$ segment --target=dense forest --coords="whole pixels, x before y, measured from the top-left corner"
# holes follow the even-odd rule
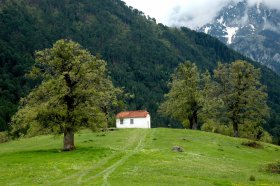
[[[167,83],[178,64],[187,60],[194,62],[201,71],[214,69],[219,62],[228,63],[239,59],[246,60],[262,70],[262,81],[268,88],[270,112],[271,119],[264,126],[276,139],[280,137],[280,78],[270,70],[250,60],[227,47],[216,39],[203,33],[198,33],[187,28],[170,28],[156,22],[156,20],[146,16],[140,11],[127,6],[121,0],[81,0],[77,1],[73,0],[2,0],[0,8],[0,114],[0,130],[7,130],[10,119],[17,109],[19,99],[30,91],[37,83],[27,79],[24,75],[30,68],[34,62],[34,55],[35,51],[50,47],[56,41],[63,38],[78,42],[92,53],[107,61],[110,74],[115,85],[124,88],[126,92],[132,94],[131,98],[126,100],[129,109],[146,109],[151,112],[153,127],[169,125],[167,121],[157,115],[158,106],[163,99],[163,95],[168,91]]]

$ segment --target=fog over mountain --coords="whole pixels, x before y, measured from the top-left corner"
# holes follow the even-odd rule
[[[169,26],[186,26],[193,29],[200,27],[208,23],[214,19],[223,8],[232,2],[240,2],[244,0],[194,0],[152,0],[154,1],[146,0],[124,0],[128,5],[138,9],[144,12],[145,14],[155,18],[159,22],[165,24]],[[247,0],[250,7],[251,6],[262,3],[266,5],[268,8],[280,10],[280,4],[279,0]]]
[[[175,6],[170,14],[169,18],[167,21],[167,25],[174,26],[186,26],[193,29],[200,27],[212,21],[224,7],[233,2],[238,3],[238,2],[242,2],[244,0],[214,0],[216,1],[208,0],[198,0],[194,1],[187,1],[187,3],[182,6],[180,4]],[[279,0],[248,0],[248,5],[251,6],[258,5],[262,3],[269,8],[273,9],[277,9],[280,10],[280,4]]]

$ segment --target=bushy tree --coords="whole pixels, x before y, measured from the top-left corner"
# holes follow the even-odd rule
[[[239,124],[248,124],[249,122],[253,130],[265,122],[265,118],[269,115],[269,109],[267,105],[267,93],[265,92],[266,88],[260,82],[261,74],[259,69],[255,69],[254,66],[244,61],[238,61],[234,62],[230,64],[219,64],[214,72],[214,76],[216,83],[217,100],[221,101],[219,112],[217,115],[219,119],[232,124],[235,138],[239,136]]]
[[[165,100],[160,106],[160,111],[163,115],[168,116],[180,121],[182,123],[188,123],[191,129],[198,129],[198,116],[199,112],[202,108],[203,103],[203,99],[202,89],[200,85],[201,81],[200,75],[197,67],[194,63],[187,62],[180,65],[172,76],[171,84],[169,84],[170,88],[170,92],[165,95]]]
[[[117,95],[121,93],[121,90],[114,87],[111,81],[108,77],[106,67],[106,62],[91,55],[90,52],[84,49],[78,44],[72,41],[66,40],[59,40],[54,44],[52,48],[36,52],[36,61],[34,66],[29,74],[30,77],[42,79],[42,83],[38,86],[27,96],[21,100],[21,106],[19,110],[12,118],[12,134],[19,136],[25,134],[33,130],[39,131],[45,129],[59,134],[64,133],[64,150],[71,150],[75,149],[74,140],[74,133],[85,126],[95,130],[106,125],[106,115],[112,105],[117,105]]]

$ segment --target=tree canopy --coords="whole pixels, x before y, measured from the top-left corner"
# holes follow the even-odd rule
[[[200,74],[196,65],[187,61],[186,63],[180,64],[173,75],[172,74],[172,79],[169,85],[171,90],[165,96],[166,100],[161,104],[160,109],[161,113],[166,116],[170,116],[175,119],[183,123],[187,123],[191,129],[198,129],[198,116],[199,112],[202,108],[203,102],[203,97],[202,99],[203,94],[201,86],[200,87],[201,79]]]
[[[105,107],[110,108],[119,102],[117,100],[117,95],[121,93],[121,90],[114,87],[111,81],[108,77],[106,67],[106,62],[91,55],[90,52],[84,49],[78,44],[70,40],[59,40],[54,44],[52,48],[36,52],[36,61],[34,66],[28,75],[33,78],[41,79],[42,83],[30,92],[30,94],[21,100],[21,106],[19,110],[12,118],[12,133],[18,136],[25,134],[34,130],[38,131],[44,129],[60,134],[64,132],[64,150],[72,150],[75,148],[74,143],[74,132],[84,127],[88,127],[94,130],[98,128],[106,126],[106,114],[104,110]]]
[[[238,60],[230,64],[219,64],[214,72],[214,76],[217,83],[218,98],[222,101],[223,109],[220,109],[220,113],[219,117],[220,119],[224,117],[225,121],[229,121],[233,126],[234,136],[239,136],[238,131],[238,125],[243,124],[249,123],[252,125],[260,126],[265,123],[265,120],[269,114],[269,109],[267,105],[267,97],[266,88],[260,83],[261,75],[260,70],[255,68],[250,64],[245,61]]]
[[[170,84],[170,91],[165,96],[166,100],[160,105],[160,111],[163,115],[171,117],[179,121],[183,124],[188,124],[190,128],[197,130],[198,122],[208,124],[211,120],[222,125],[232,125],[233,129],[233,135],[238,138],[239,134],[239,126],[243,124],[243,128],[248,133],[243,137],[258,139],[262,138],[265,133],[262,127],[269,113],[269,109],[267,105],[267,97],[266,88],[260,82],[261,75],[260,70],[245,61],[238,60],[230,64],[219,64],[217,68],[214,71],[214,78],[212,78],[209,72],[202,73],[201,75],[195,64],[188,62],[180,65],[172,76]],[[252,137],[249,133],[254,134]]]

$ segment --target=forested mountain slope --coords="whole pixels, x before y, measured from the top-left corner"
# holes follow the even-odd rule
[[[33,63],[33,56],[35,51],[48,47],[57,40],[62,38],[71,39],[79,43],[96,55],[100,56],[106,60],[113,80],[117,86],[124,87],[126,91],[134,95],[133,99],[128,100],[128,109],[148,109],[152,115],[154,127],[162,125],[161,119],[156,114],[158,104],[163,100],[163,95],[167,90],[167,82],[171,74],[180,62],[188,60],[196,63],[200,69],[213,69],[218,61],[225,62],[231,62],[237,59],[246,59],[245,57],[230,49],[213,37],[184,28],[179,29],[167,27],[161,24],[156,24],[155,20],[144,16],[142,12],[126,6],[124,2],[117,0],[63,0],[59,1],[53,0],[2,0],[0,7],[0,96],[0,129],[5,130],[10,117],[16,110],[19,98],[25,95],[35,83],[24,78],[24,74]],[[272,134],[280,136],[280,117],[280,78],[270,70],[250,60],[257,67],[262,68],[263,76],[263,83],[268,86],[269,98],[269,103],[272,108],[272,118],[267,127]]]

